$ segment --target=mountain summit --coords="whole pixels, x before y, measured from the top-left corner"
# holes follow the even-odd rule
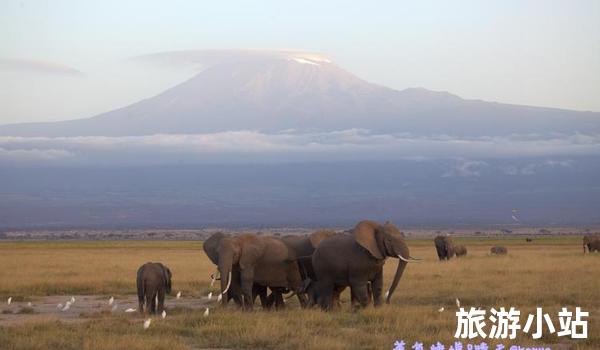
[[[287,56],[283,57],[258,57],[250,59],[228,61],[213,65],[188,80],[160,94],[125,107],[90,118],[61,122],[15,124],[0,127],[0,135],[24,136],[125,136],[159,134],[192,134],[239,130],[254,130],[269,132],[293,129],[299,131],[326,131],[359,128],[380,132],[407,133],[418,135],[444,134],[461,136],[504,135],[510,134],[600,132],[600,113],[582,112],[504,104],[462,99],[449,93],[417,89],[395,90],[367,82],[344,70],[328,60],[320,57]]]

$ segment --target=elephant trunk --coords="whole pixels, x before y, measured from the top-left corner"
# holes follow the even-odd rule
[[[394,292],[399,282],[406,267],[408,263],[409,262],[402,260],[404,259],[399,259],[398,265],[394,278],[390,287],[387,293],[386,294],[386,303],[390,304],[389,303]]]
[[[223,305],[227,304],[228,299],[227,297],[227,293],[231,285],[232,279],[232,259],[220,258],[219,261],[218,269],[221,277],[220,281],[221,287],[221,294],[223,295],[222,302]]]

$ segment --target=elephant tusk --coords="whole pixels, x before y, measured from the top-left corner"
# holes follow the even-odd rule
[[[232,275],[231,271],[230,270],[228,277],[228,281],[227,285],[225,289],[221,294],[224,295],[226,294],[229,288],[231,283]]]
[[[410,257],[408,259],[403,257],[402,255],[398,254],[399,259],[408,263],[419,262],[423,259],[418,259]]]

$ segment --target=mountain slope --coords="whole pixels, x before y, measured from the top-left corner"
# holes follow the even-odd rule
[[[233,130],[258,130],[266,132],[294,129],[301,131],[318,130],[324,131],[360,128],[381,132],[407,132],[415,134],[447,134],[461,136],[499,135],[532,133],[545,134],[555,133],[600,132],[600,113],[582,112],[465,100],[445,92],[435,92],[422,89],[410,89],[398,91],[366,82],[327,61],[319,61],[302,58],[264,58],[251,60],[221,63],[204,70],[192,78],[154,97],[90,118],[72,121],[7,125],[0,127],[0,135],[19,136],[125,136],[164,133],[208,133]]]

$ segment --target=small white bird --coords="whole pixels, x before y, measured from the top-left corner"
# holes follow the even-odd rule
[[[444,307],[442,307],[438,309],[438,313],[439,311],[440,313],[444,311]]]
[[[209,308],[206,308],[206,309],[203,315],[205,317],[209,316]]]
[[[220,302],[222,299],[222,294],[219,293],[217,298],[217,302]]]
[[[209,292],[208,296],[208,300],[211,300],[212,298],[213,293],[211,292]]]
[[[180,291],[179,290],[176,296],[177,299],[180,299],[182,292]]]
[[[165,319],[167,314],[165,310],[164,309],[161,315],[163,319]]]
[[[389,291],[390,290],[386,291],[385,296],[386,299],[389,295]]]
[[[113,312],[117,310],[118,309],[118,305],[116,304],[114,304],[111,310]]]
[[[137,309],[133,308],[129,308],[124,311],[127,313],[135,312]]]
[[[71,306],[71,302],[69,301],[67,301],[63,308],[60,310],[64,312],[65,311],[69,310],[70,306]]]
[[[457,297],[455,301],[456,301],[456,305],[459,309],[460,307],[460,301]]]
[[[57,309],[62,309],[63,305],[64,304],[61,303],[57,304]]]
[[[114,297],[111,296],[109,300],[108,301],[108,305],[112,305],[114,301]]]
[[[27,306],[30,307],[32,307],[32,303],[30,302],[28,302]]]
[[[9,297],[7,300],[7,304],[10,305],[12,301],[12,297]]]
[[[75,303],[75,299],[72,295],[70,299],[71,304]]]
[[[146,319],[143,325],[144,330],[145,329],[148,329],[151,323],[152,319],[151,318],[147,318],[149,319]]]

